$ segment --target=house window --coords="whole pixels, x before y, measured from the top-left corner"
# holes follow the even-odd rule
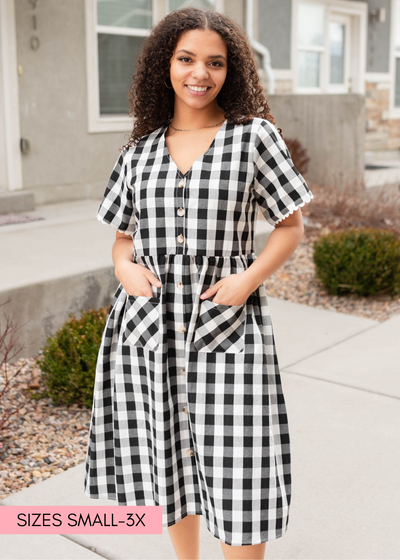
[[[167,11],[169,12],[189,6],[193,7],[197,7],[203,9],[216,9],[217,0],[191,0],[193,1],[187,0],[167,0]]]
[[[129,108],[129,102],[128,97],[133,77],[136,71],[136,65],[139,54],[156,21],[156,14],[157,0],[85,0],[86,54],[88,129],[90,133],[132,131],[132,117],[128,116]]]
[[[97,38],[99,111],[100,115],[126,115],[129,108],[128,94],[132,80],[135,65],[138,55],[141,50],[153,20],[152,7],[152,0],[96,0],[97,14],[96,30]]]
[[[324,31],[325,23],[325,6],[316,4],[312,4],[300,3],[298,7],[297,32],[298,42],[298,87],[303,88],[320,88],[321,84],[321,56],[325,49]]]
[[[400,108],[400,0],[396,0],[394,18],[395,16],[395,91],[394,104],[396,108]]]

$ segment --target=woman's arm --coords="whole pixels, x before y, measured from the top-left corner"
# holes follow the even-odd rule
[[[116,275],[118,279],[118,272],[121,266],[123,267],[125,263],[132,263],[132,259],[134,246],[132,238],[124,233],[117,232],[116,233],[116,239],[113,246],[112,251],[112,257],[115,268]]]
[[[294,252],[298,246],[304,234],[304,227],[300,207],[290,215],[277,224],[269,236],[266,244],[263,250],[257,258],[243,274],[248,278],[250,293],[255,290],[277,270],[281,267]]]

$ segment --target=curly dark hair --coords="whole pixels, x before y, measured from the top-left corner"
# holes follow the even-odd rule
[[[255,57],[244,32],[238,24],[223,14],[210,10],[205,10],[193,7],[187,7],[171,12],[153,27],[138,58],[132,83],[128,96],[130,106],[128,114],[135,119],[134,126],[128,142],[120,150],[137,144],[142,137],[149,134],[156,129],[170,122],[174,113],[174,90],[166,87],[164,81],[169,78],[170,61],[181,35],[191,30],[212,30],[219,34],[226,44],[228,56],[226,79],[217,96],[217,103],[224,112],[225,119],[232,124],[248,123],[254,117],[262,118],[276,124],[272,115],[259,78]]]

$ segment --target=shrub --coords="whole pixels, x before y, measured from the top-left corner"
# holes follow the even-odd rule
[[[14,367],[10,367],[10,362],[13,362],[20,352],[26,348],[25,342],[19,343],[17,334],[23,325],[17,325],[12,317],[4,312],[5,322],[0,318],[0,434],[10,427],[13,419],[11,417],[16,414],[25,405],[23,403],[16,407],[13,398],[9,399],[9,395],[18,383],[19,379],[17,377],[21,372],[23,368],[22,364]],[[0,308],[12,301],[9,297],[8,299],[0,304]],[[11,369],[12,375],[9,374]]]
[[[362,296],[384,294],[394,295],[400,293],[400,242],[394,233],[373,228],[352,228],[352,229],[333,232],[320,236],[313,244],[314,251],[313,258],[316,268],[316,274],[330,294],[339,295],[350,293],[355,293]]]
[[[77,319],[73,313],[69,313],[69,318],[52,337],[48,337],[41,357],[37,359],[37,364],[43,373],[41,378],[46,388],[46,396],[50,396],[56,404],[73,405],[82,406],[88,409],[92,406],[95,372],[98,353],[108,311],[108,307],[81,313],[81,318]]]
[[[307,154],[307,150],[303,146],[299,140],[295,139],[284,139],[285,142],[292,160],[296,168],[302,176],[306,174],[307,170],[310,159]]]

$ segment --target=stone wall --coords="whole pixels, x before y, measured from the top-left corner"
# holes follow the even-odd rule
[[[365,96],[366,112],[366,144],[365,148],[367,151],[396,150],[400,149],[400,119],[389,119],[390,95],[391,82],[366,82],[366,92]]]

